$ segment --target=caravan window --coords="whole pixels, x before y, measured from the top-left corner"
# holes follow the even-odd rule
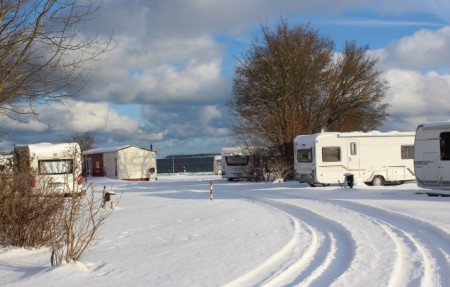
[[[310,148],[308,149],[298,149],[297,152],[297,161],[300,162],[312,162],[312,149]]]
[[[225,159],[228,166],[244,166],[248,164],[249,160],[249,156],[225,156]]]
[[[57,160],[39,160],[38,162],[38,166],[39,174],[44,175],[68,174],[70,174],[73,172],[73,163],[72,159],[59,159]]]
[[[352,155],[356,155],[357,153],[357,143],[355,142],[351,142],[350,145],[350,154]]]
[[[341,151],[340,147],[323,147],[322,150],[322,161],[325,162],[337,162],[341,161]]]
[[[414,159],[414,146],[412,145],[402,145],[401,148],[401,159]]]
[[[440,150],[441,160],[450,160],[450,132],[445,132],[440,134]]]

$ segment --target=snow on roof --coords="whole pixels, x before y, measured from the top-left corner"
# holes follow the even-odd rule
[[[144,148],[136,146],[128,145],[125,145],[121,146],[112,147],[98,148],[85,151],[84,154],[101,154],[111,152],[117,152],[117,151],[131,147],[134,147],[140,149],[151,151],[151,150]]]
[[[123,145],[125,146],[108,147],[102,148],[98,148],[85,151],[84,154],[97,154],[102,153],[115,152],[122,149],[127,148],[132,146],[130,145]]]
[[[398,131],[390,131],[386,132],[374,131],[371,131],[367,132],[348,132],[338,133],[338,137],[382,137],[403,136],[413,136],[415,135],[415,131],[402,132]]]
[[[238,156],[247,155],[252,153],[252,148],[250,147],[223,147],[221,151],[221,155],[234,156]]]
[[[55,157],[55,156],[68,155],[66,154],[75,150],[79,151],[79,144],[74,142],[70,143],[59,143],[55,144],[49,143],[43,142],[45,143],[25,144],[16,144],[14,149],[19,150],[25,150],[31,154],[42,156]]]
[[[443,121],[439,122],[431,122],[423,123],[418,126],[418,130],[420,128],[423,128],[423,130],[441,129],[449,129],[450,127],[450,121]]]

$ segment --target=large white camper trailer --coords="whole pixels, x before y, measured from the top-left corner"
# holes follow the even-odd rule
[[[424,123],[417,127],[415,139],[414,158],[414,163],[417,185],[423,188],[450,190],[450,121],[446,122]]]
[[[254,177],[253,166],[253,156],[251,150],[247,148],[239,147],[230,147],[228,148],[222,148],[221,152],[222,162],[222,178],[228,179],[229,181],[243,179],[251,179]]]
[[[37,143],[38,144],[15,145],[14,150],[14,154],[18,163],[25,164],[29,164],[31,168],[37,171],[38,180],[44,181],[51,185],[53,191],[59,194],[69,195],[82,192],[82,178],[81,155],[80,146],[76,143],[63,143],[59,144],[43,143]]]
[[[414,132],[389,132],[385,133],[377,132],[348,132],[344,133],[332,132],[322,132],[317,134],[297,136],[294,141],[294,161],[295,175],[297,180],[308,183],[313,186],[315,184],[333,184],[344,180],[346,174],[353,174],[355,181],[378,186],[391,182],[398,183],[415,180],[413,155],[414,147]]]

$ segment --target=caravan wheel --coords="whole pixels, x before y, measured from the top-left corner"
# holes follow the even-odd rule
[[[375,176],[372,182],[373,187],[374,186],[383,186],[385,182],[384,178],[381,176]]]

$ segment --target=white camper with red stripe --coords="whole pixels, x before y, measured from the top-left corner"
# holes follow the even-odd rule
[[[45,180],[51,186],[51,190],[59,194],[70,195],[77,194],[82,192],[82,168],[81,151],[78,143],[61,143],[57,144],[45,143],[30,144],[15,145],[14,150],[14,154],[18,162],[22,163],[29,163],[31,168],[36,170],[37,180]]]

